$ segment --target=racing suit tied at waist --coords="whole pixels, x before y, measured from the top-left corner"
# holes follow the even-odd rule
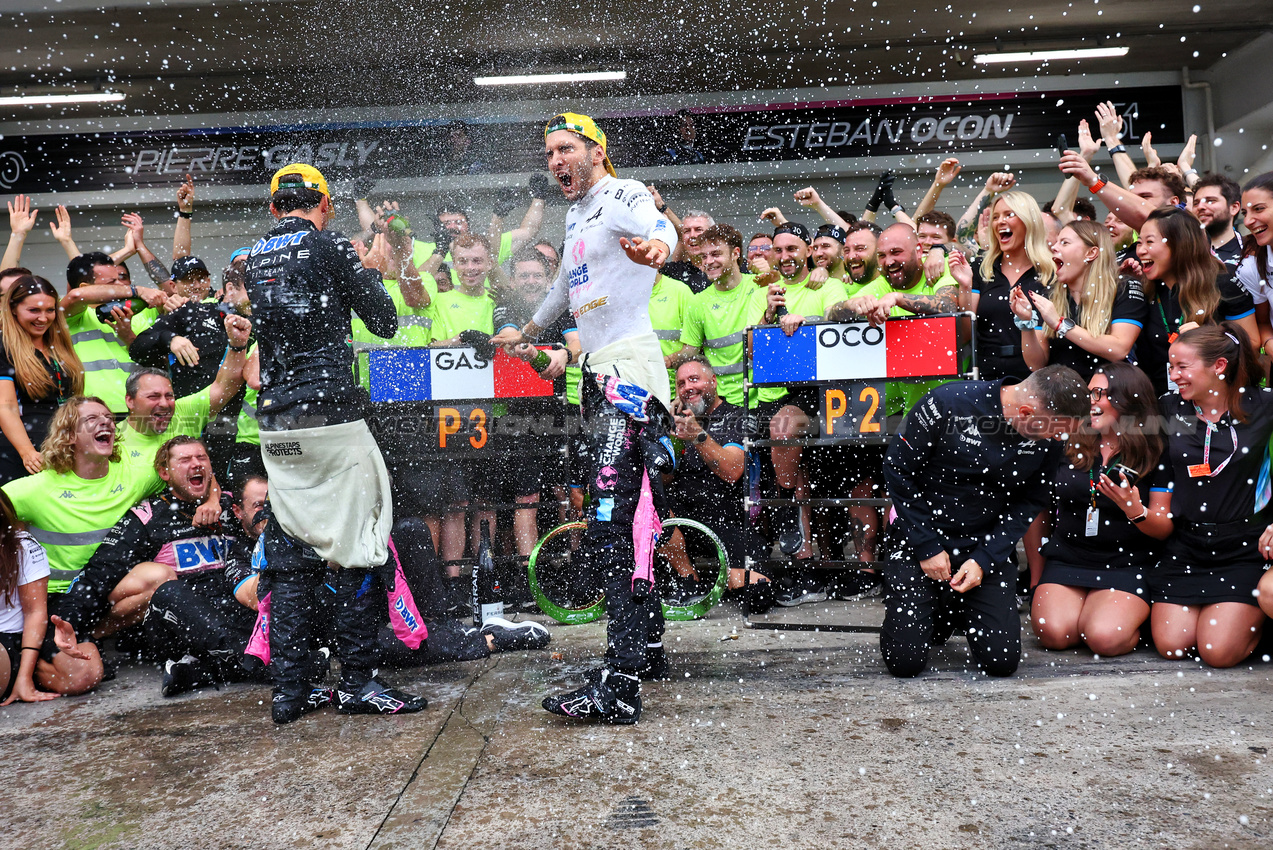
[[[314,548],[319,557],[347,568],[376,569],[388,561],[388,540],[393,521],[389,476],[373,435],[363,419],[350,422],[315,428],[260,432],[262,457],[270,483],[269,501],[274,516],[288,535]]]

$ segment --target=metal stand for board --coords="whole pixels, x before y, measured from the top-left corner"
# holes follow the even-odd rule
[[[744,442],[752,463],[769,463],[754,450],[788,446],[817,447],[885,446],[901,427],[903,414],[887,414],[891,402],[898,402],[903,386],[976,377],[975,348],[975,315],[965,312],[891,318],[883,326],[872,326],[865,322],[821,322],[805,324],[790,337],[776,326],[752,327],[745,388],[773,386],[816,389],[820,401],[815,434],[793,439],[750,438]],[[794,499],[747,496],[744,509],[782,505],[808,506],[812,508],[891,507],[892,499],[847,497]],[[879,626],[760,621],[745,617],[747,627],[760,630],[879,633]],[[860,568],[861,561],[819,559],[819,567]],[[755,562],[749,557],[749,567],[791,562],[771,558]],[[748,524],[748,552],[754,551],[755,527]],[[752,415],[751,392],[746,392],[744,402],[749,419]]]

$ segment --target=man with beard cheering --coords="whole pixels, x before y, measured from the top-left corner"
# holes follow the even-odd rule
[[[606,661],[580,689],[543,700],[544,709],[569,718],[635,724],[641,715],[640,677],[665,675],[666,661],[662,646],[663,613],[651,570],[653,534],[657,534],[662,472],[671,471],[673,460],[665,434],[670,428],[670,391],[662,353],[649,316],[649,302],[657,273],[677,243],[676,230],[658,210],[644,183],[618,179],[606,152],[606,136],[588,116],[565,112],[551,119],[544,131],[546,165],[572,206],[567,215],[563,259],[557,278],[534,317],[521,330],[506,328],[491,340],[529,359],[536,354],[525,346],[569,308],[576,321],[582,348],[581,413],[591,444],[589,486],[592,497],[583,547],[604,584],[608,623]],[[551,361],[542,374],[555,378],[573,358],[568,348],[548,352]]]

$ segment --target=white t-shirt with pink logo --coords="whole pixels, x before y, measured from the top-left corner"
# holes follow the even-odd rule
[[[594,351],[617,341],[654,333],[647,309],[658,271],[631,261],[619,243],[621,237],[659,240],[674,249],[678,241],[676,232],[669,220],[659,213],[649,192],[641,182],[605,176],[571,207],[567,215],[563,258],[559,274],[532,321],[540,327],[548,327],[568,308],[575,320],[584,351]]]

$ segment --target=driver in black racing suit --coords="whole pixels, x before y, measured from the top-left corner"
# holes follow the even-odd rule
[[[273,720],[281,725],[334,701],[341,713],[388,714],[419,711],[427,705],[425,699],[395,690],[376,678],[377,638],[376,571],[388,561],[388,539],[393,520],[388,474],[378,448],[363,418],[363,401],[352,374],[353,355],[349,346],[351,309],[375,335],[388,339],[397,332],[397,312],[377,270],[386,266],[388,246],[380,234],[363,256],[343,234],[325,230],[331,219],[331,202],[325,177],[312,166],[294,163],[279,170],[272,178],[270,211],[280,222],[253,247],[244,274],[260,351],[261,379],[258,413],[263,461],[270,480],[269,516],[263,534],[266,563],[258,596],[269,605]],[[311,619],[316,591],[328,576],[327,562],[334,562],[336,652],[341,662],[341,680],[335,693],[310,682]]]

